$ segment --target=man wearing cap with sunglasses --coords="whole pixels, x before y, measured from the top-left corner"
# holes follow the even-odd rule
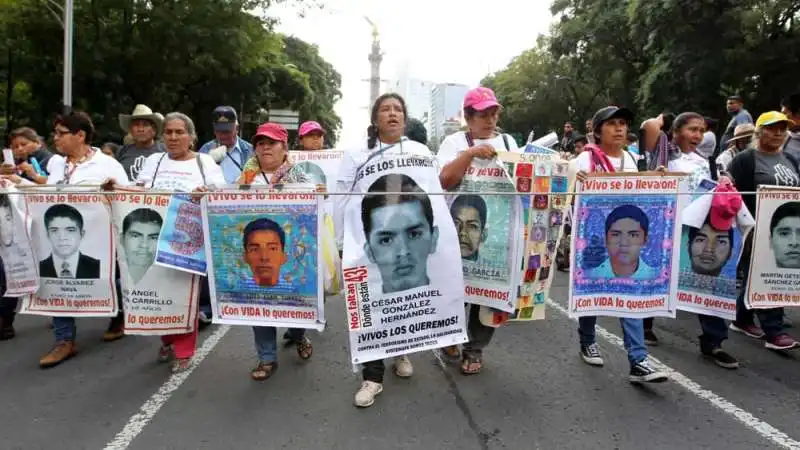
[[[221,166],[226,183],[234,184],[241,174],[244,166],[253,153],[252,145],[238,136],[239,126],[237,112],[232,106],[218,106],[212,114],[215,139],[206,143],[200,148],[199,152],[208,154]]]

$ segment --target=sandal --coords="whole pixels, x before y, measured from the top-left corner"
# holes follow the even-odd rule
[[[277,369],[277,362],[265,362],[261,361],[251,372],[251,378],[256,381],[263,381],[267,379],[272,376]]]
[[[174,355],[173,350],[171,345],[162,345],[159,349],[157,359],[158,363],[165,363],[169,361]]]
[[[461,355],[459,349],[457,345],[450,346],[444,347],[441,350],[442,355],[447,359],[453,361],[458,361]]]
[[[463,356],[461,362],[461,370],[462,374],[466,375],[470,375],[477,374],[481,371],[482,367],[482,362],[480,356],[476,355],[469,354],[462,354]]]
[[[303,337],[302,340],[296,342],[296,348],[298,356],[303,360],[307,360],[310,359],[313,353],[313,347],[311,341],[307,337]]]
[[[176,359],[173,364],[172,369],[172,373],[176,374],[177,373],[183,372],[189,369],[191,365],[191,358],[183,358],[181,359]]]

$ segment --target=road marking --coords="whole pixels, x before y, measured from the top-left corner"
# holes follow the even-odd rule
[[[655,367],[668,373],[671,380],[699,398],[706,401],[728,415],[732,416],[738,421],[764,438],[781,447],[794,450],[800,449],[800,443],[773,426],[761,420],[722,397],[704,387],[650,355],[649,359]],[[597,325],[595,332],[615,346],[625,351],[623,340],[616,335]],[[547,299],[548,305],[565,316],[569,317],[568,310],[551,299]],[[570,319],[576,322],[578,319]]]
[[[172,394],[176,391],[222,339],[230,329],[230,325],[223,325],[207,338],[202,345],[196,352],[191,365],[186,371],[173,375],[140,407],[139,411],[130,418],[125,426],[103,449],[107,450],[125,450],[148,424],[164,404],[168,401]]]

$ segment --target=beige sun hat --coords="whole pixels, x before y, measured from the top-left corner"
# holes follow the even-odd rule
[[[747,139],[752,138],[755,131],[755,126],[750,123],[746,123],[735,126],[734,134],[732,138],[727,141],[730,142],[734,142],[741,139]]]
[[[129,131],[132,121],[139,119],[151,121],[155,126],[157,132],[160,133],[162,128],[164,118],[162,114],[153,112],[151,108],[142,104],[137,104],[131,114],[119,114],[119,123],[123,131]]]

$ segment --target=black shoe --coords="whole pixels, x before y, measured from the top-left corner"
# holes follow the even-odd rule
[[[645,330],[644,333],[644,341],[646,345],[651,346],[658,346],[659,342],[658,338],[657,337],[652,330]]]
[[[198,331],[202,331],[212,324],[212,320],[210,316],[208,316],[206,312],[202,311],[200,311],[198,317]]]
[[[580,351],[581,356],[584,362],[590,365],[599,367],[604,365],[604,361],[600,352],[597,344],[594,343],[589,345],[582,345]]]
[[[648,357],[631,367],[629,375],[629,379],[631,382],[638,383],[646,382],[651,383],[658,383],[668,381],[668,375],[665,373],[657,370],[652,367]]]
[[[739,363],[737,359],[720,348],[716,348],[709,351],[702,351],[703,355],[710,358],[714,360],[715,363],[721,367],[728,369],[734,370],[739,368]]]

